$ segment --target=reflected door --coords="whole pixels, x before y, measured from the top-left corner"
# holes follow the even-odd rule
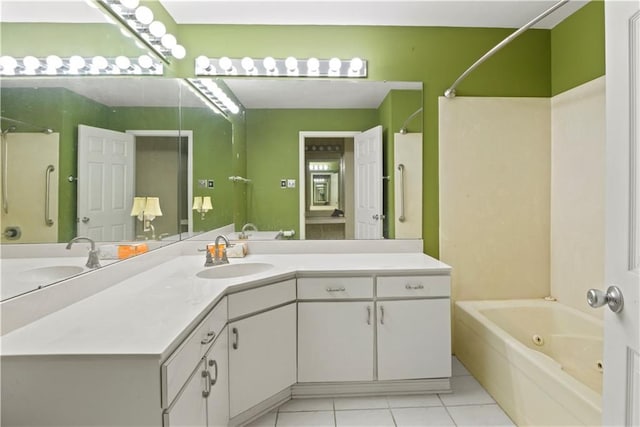
[[[131,205],[134,195],[135,136],[128,134],[79,124],[78,137],[78,182],[77,211],[78,221],[77,234],[99,241],[115,241],[130,240],[134,238],[133,226],[134,222],[130,215]]]
[[[355,239],[382,239],[383,216],[382,211],[382,126],[377,126],[354,137],[355,165],[354,185],[355,189]]]

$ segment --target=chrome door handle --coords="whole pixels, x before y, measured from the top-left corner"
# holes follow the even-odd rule
[[[209,360],[208,363],[209,366],[214,368],[215,375],[214,378],[209,377],[210,385],[210,386],[214,386],[216,384],[218,377],[218,365],[216,360]]]
[[[609,286],[606,293],[598,289],[590,289],[587,293],[587,301],[590,306],[594,308],[600,307],[606,304],[613,312],[618,313],[622,311],[624,304],[623,296],[621,290],[616,286]]]
[[[87,223],[91,220],[90,219],[89,217],[83,217],[81,221],[86,224]]]
[[[210,343],[214,340],[215,336],[216,335],[214,331],[209,331],[207,334],[206,338],[204,338],[201,340],[201,344],[205,345]]]
[[[234,336],[234,341],[232,345],[233,350],[234,349],[238,349],[239,343],[239,334],[238,329],[234,327],[232,330],[232,332]]]

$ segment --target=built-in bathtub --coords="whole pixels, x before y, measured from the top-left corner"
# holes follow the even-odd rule
[[[601,424],[602,354],[602,322],[591,316],[556,302],[541,300],[511,300],[507,301],[460,301],[456,303],[454,319],[454,350],[457,357],[482,384],[512,419],[520,426],[597,425]]]

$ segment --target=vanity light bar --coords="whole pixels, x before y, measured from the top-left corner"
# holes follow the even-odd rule
[[[214,111],[227,115],[228,113],[235,114],[240,113],[240,108],[224,91],[218,84],[211,79],[187,79],[196,92],[195,93],[204,98],[208,104],[213,104],[215,107]]]
[[[94,0],[102,11],[114,18],[128,31],[134,35],[163,60],[170,56],[180,60],[186,56],[186,50],[182,45],[178,44],[175,36],[166,32],[166,26],[160,21],[154,19],[154,15],[151,9],[146,6],[139,6],[139,0]]]
[[[62,58],[55,55],[50,55],[45,58],[40,58],[33,56],[26,56],[22,58],[15,58],[11,56],[0,56],[0,76],[35,76],[84,75],[163,75],[163,64],[153,59],[148,55],[142,55],[137,58],[130,58],[123,56],[108,58],[101,56],[95,56],[91,58],[87,58],[76,55],[66,58]]]
[[[196,58],[195,63],[195,74],[201,76],[257,76],[280,77],[337,77],[360,78],[367,77],[367,61],[357,57],[346,60],[335,57],[330,59],[320,59],[316,58],[300,59],[291,56],[284,59],[277,59],[269,56],[263,59],[256,59],[248,57],[240,58],[231,58],[227,57],[211,58],[203,55]]]

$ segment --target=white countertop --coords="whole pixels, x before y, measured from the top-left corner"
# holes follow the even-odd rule
[[[220,279],[201,279],[195,274],[203,270],[204,255],[182,256],[133,276],[105,290],[0,337],[0,348],[2,356],[17,355],[156,355],[163,360],[194,325],[227,293],[271,282],[311,273],[329,274],[335,272],[349,274],[449,274],[450,266],[420,253],[369,253],[364,254],[320,254],[252,255],[239,259],[231,259],[229,263],[263,262],[273,264],[273,268],[264,272],[236,278]]]

